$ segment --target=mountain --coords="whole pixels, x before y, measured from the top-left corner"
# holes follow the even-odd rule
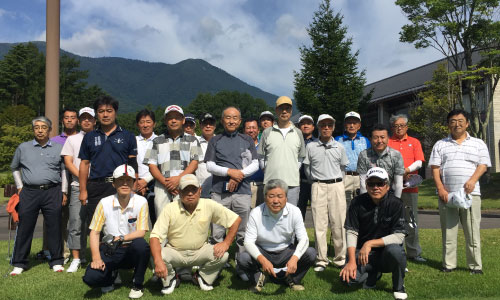
[[[154,107],[164,107],[170,104],[188,105],[199,93],[216,93],[223,90],[237,91],[249,94],[254,97],[263,99],[273,108],[277,96],[250,85],[222,70],[201,59],[187,59],[175,64],[157,63],[114,57],[106,57],[94,58],[81,56],[62,50],[61,55],[66,54],[80,60],[80,69],[89,71],[88,83],[98,85],[109,94],[120,101],[120,112],[126,112],[135,111],[150,103]],[[5,55],[14,44],[0,43],[0,60]],[[34,42],[41,51],[45,52],[45,42]]]

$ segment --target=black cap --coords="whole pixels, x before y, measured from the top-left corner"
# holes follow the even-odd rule
[[[207,120],[212,120],[216,121],[215,117],[211,114],[210,113],[207,113],[203,114],[203,115],[200,120],[200,123],[202,123]]]
[[[196,124],[196,121],[194,115],[190,113],[186,113],[188,114],[185,114],[185,121],[188,122],[192,122]]]

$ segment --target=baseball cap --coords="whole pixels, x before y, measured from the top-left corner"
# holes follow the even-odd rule
[[[183,110],[180,106],[176,105],[171,105],[167,107],[165,111],[164,115],[167,115],[169,112],[176,111],[183,115],[184,117],[184,113]]]
[[[328,120],[328,119],[333,121],[335,123],[336,121],[331,115],[327,114],[321,114],[318,118],[317,124],[319,124],[320,121],[324,120]]]
[[[197,178],[194,174],[187,174],[182,177],[181,178],[179,184],[179,189],[182,190],[188,186],[192,185],[199,188],[200,186],[199,182]]]
[[[367,179],[374,177],[384,180],[388,180],[388,175],[385,169],[378,167],[374,167],[370,169],[369,169],[367,173]]]
[[[279,107],[280,105],[287,104],[292,105],[292,100],[287,96],[280,96],[276,101],[276,107]]]
[[[268,111],[265,111],[261,113],[259,117],[259,121],[262,117],[266,116],[272,119],[273,121],[275,118],[272,112]]]
[[[82,114],[87,113],[93,117],[95,117],[95,113],[94,109],[93,109],[89,107],[84,107],[79,110],[79,112],[78,116],[80,117]]]
[[[188,122],[192,122],[196,124],[196,121],[194,115],[190,113],[187,113],[185,116],[185,121]]]
[[[359,113],[352,111],[347,113],[346,114],[344,120],[350,117],[353,117],[359,119],[361,122],[361,118]]]
[[[129,165],[125,164],[122,164],[115,169],[113,173],[113,178],[116,179],[117,179],[123,176],[127,176],[133,178],[131,179],[135,179],[135,172],[133,168]]]
[[[216,121],[215,117],[211,114],[210,113],[206,113],[201,117],[200,122],[201,123],[202,123],[207,120],[212,120]]]
[[[307,119],[314,123],[314,121],[312,117],[308,115],[303,115],[298,119],[298,123],[299,123],[303,120]]]

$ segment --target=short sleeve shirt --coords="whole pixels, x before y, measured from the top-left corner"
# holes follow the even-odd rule
[[[402,154],[403,159],[405,168],[409,167],[410,165],[419,160],[423,162],[425,161],[425,159],[421,144],[418,139],[406,135],[402,139],[398,139],[394,136],[389,139],[388,146],[398,151]],[[418,188],[411,188],[403,189],[403,193],[418,193]],[[418,174],[418,170],[411,173],[414,174]]]
[[[304,168],[310,168],[310,173],[313,180],[329,180],[343,177],[342,176],[342,170],[349,162],[343,145],[332,138],[329,142],[325,143],[319,140],[309,143],[306,148],[306,156],[303,162]]]
[[[354,198],[349,207],[345,223],[345,229],[354,231],[358,233],[357,249],[361,249],[365,242],[369,240],[382,238],[391,234],[400,233],[407,234],[405,227],[404,210],[404,206],[402,201],[391,193],[387,193],[380,203],[376,205],[367,192]]]
[[[354,139],[351,139],[345,132],[343,135],[335,137],[335,140],[343,144],[344,147],[350,163],[346,166],[346,171],[356,172],[357,168],[357,163],[360,152],[367,149],[371,147],[370,141],[364,136],[358,131]]]
[[[79,153],[81,144],[85,133],[86,132],[82,131],[77,134],[68,137],[63,147],[61,152],[61,156],[71,156],[73,159],[72,163],[78,170],[81,160],[79,157]],[[79,180],[77,176],[71,175],[72,179],[71,186],[79,186]]]
[[[360,174],[367,174],[368,170],[374,167],[380,167],[386,170],[388,174],[390,184],[392,184],[396,175],[404,175],[404,164],[402,156],[400,152],[393,149],[387,146],[380,155],[371,148],[365,150],[361,152],[358,158],[357,167],[357,172]]]

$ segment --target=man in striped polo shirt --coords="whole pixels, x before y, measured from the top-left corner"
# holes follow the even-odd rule
[[[456,257],[458,226],[459,220],[463,228],[466,244],[466,252],[467,264],[471,274],[483,274],[482,269],[480,239],[481,204],[479,179],[491,165],[489,153],[485,143],[481,140],[470,136],[467,131],[469,124],[469,114],[463,110],[456,109],[451,111],[447,117],[448,127],[450,132],[449,136],[439,141],[434,145],[429,162],[439,197],[439,207],[441,227],[443,238],[443,272],[451,272],[458,266]],[[472,206],[467,209],[448,206],[449,194],[462,190],[472,196]]]

